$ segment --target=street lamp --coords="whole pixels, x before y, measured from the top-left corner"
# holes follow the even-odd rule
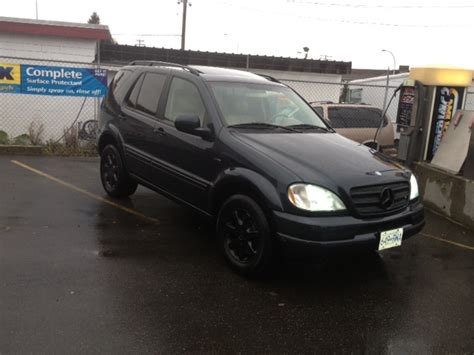
[[[396,62],[395,57],[392,51],[384,49],[382,49],[382,52],[386,52],[390,54],[392,56],[393,62],[393,75],[397,74],[396,73]]]

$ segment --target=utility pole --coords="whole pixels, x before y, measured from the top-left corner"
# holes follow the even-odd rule
[[[38,0],[36,0],[35,4],[36,16],[36,20],[38,20]]]
[[[191,6],[191,3],[187,2],[190,0],[178,0],[178,4],[182,3],[181,4],[183,5],[182,18],[182,25],[181,44],[181,50],[185,50],[185,45],[186,29],[186,25],[187,9],[188,5]]]

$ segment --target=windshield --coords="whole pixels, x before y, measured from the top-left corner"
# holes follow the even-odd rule
[[[211,86],[224,119],[227,126],[233,126],[250,124],[271,125],[287,127],[305,125],[326,129],[328,128],[317,114],[295,93],[289,88],[272,85],[240,83],[212,82]]]

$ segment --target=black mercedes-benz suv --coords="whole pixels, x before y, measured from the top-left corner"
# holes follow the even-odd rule
[[[199,66],[183,66],[170,63],[141,61],[132,63],[118,71],[103,102],[99,122],[98,148],[101,158],[100,167],[102,183],[106,192],[114,198],[126,197],[134,193],[139,183],[214,219],[218,241],[229,264],[243,274],[258,274],[270,269],[278,249],[295,246],[316,249],[353,247],[376,250],[400,246],[403,240],[419,232],[424,224],[423,208],[420,202],[416,179],[410,171],[392,161],[381,153],[338,135],[295,91],[272,78],[243,71]]]

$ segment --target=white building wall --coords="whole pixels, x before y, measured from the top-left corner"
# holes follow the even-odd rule
[[[361,102],[379,107],[380,109],[384,109],[385,87],[387,83],[387,76],[382,76],[373,78],[356,80],[350,82],[349,88],[350,90],[361,89]],[[409,78],[409,73],[402,73],[404,74],[390,75],[389,80],[387,94],[387,99],[386,103],[387,105],[396,87],[400,86],[405,80]],[[398,107],[398,95],[392,102],[387,112],[388,117],[395,123]]]
[[[309,102],[316,101],[329,101],[338,102],[341,90],[342,75],[301,72],[280,71],[274,70],[270,70],[250,69],[249,71],[259,74],[269,75],[279,80],[288,85],[298,92],[303,98]]]
[[[84,97],[69,97],[16,94],[6,94],[0,93],[0,130],[6,131],[11,140],[20,135],[28,133],[28,127],[33,123],[44,126],[43,141],[55,140],[61,137],[65,129],[71,126],[77,116],[84,101]],[[0,63],[25,64],[71,67],[90,67],[95,58],[96,48],[96,40],[89,40],[21,35],[0,33]],[[92,98],[87,98],[82,111],[77,122],[94,119],[98,104],[98,99]]]
[[[0,50],[1,56],[50,60],[67,61],[89,63],[94,62],[96,50],[96,40],[91,40],[75,39],[56,37],[49,37],[4,33],[0,33]]]

